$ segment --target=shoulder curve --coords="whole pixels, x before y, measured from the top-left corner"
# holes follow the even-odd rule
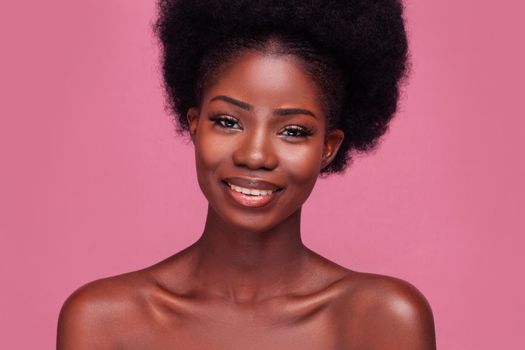
[[[399,349],[427,349],[431,350],[435,349],[435,339],[434,320],[431,306],[423,294],[413,284],[401,279],[383,275],[364,273],[357,273],[351,277],[352,285],[344,301],[346,314],[350,315],[348,324],[352,330],[359,329],[365,333],[370,329],[376,329],[374,342],[378,342],[391,345],[384,347],[378,346],[378,348],[398,349],[397,347],[392,348],[392,344],[398,344]]]
[[[431,308],[429,303],[425,296],[412,284],[402,279],[384,275],[351,271],[344,279],[344,283],[348,286],[346,294],[350,297],[350,301],[365,302],[383,301],[386,302],[403,302],[426,310],[431,313]]]
[[[371,274],[365,274],[364,278],[364,282],[362,286],[363,291],[370,293],[373,295],[380,296],[386,301],[397,303],[395,302],[405,303],[424,310],[431,313],[431,308],[429,302],[419,289],[418,289],[412,284],[402,279],[385,275]]]
[[[129,299],[134,297],[152,283],[153,279],[151,275],[145,270],[137,271],[95,280],[85,284],[74,291],[66,300],[63,306],[63,310],[69,307],[87,306],[96,304],[116,302]]]

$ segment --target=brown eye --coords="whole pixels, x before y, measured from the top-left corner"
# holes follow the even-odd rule
[[[289,137],[300,137],[304,138],[308,136],[312,135],[312,131],[299,126],[290,126],[285,128],[281,133],[281,135]]]
[[[227,115],[218,115],[214,116],[211,116],[209,119],[213,121],[217,125],[223,128],[230,129],[241,129],[241,128],[237,120],[237,119]]]

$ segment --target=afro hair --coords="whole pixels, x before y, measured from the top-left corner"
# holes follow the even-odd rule
[[[202,89],[222,65],[245,48],[254,48],[263,50],[268,40],[277,38],[283,51],[297,56],[314,76],[325,94],[330,113],[330,126],[341,130],[346,134],[336,158],[321,172],[326,173],[342,172],[351,160],[352,151],[364,152],[373,149],[386,130],[397,108],[400,82],[407,72],[408,45],[403,16],[403,7],[400,0],[229,0],[159,0],[159,12],[155,30],[162,46],[163,58],[163,75],[167,101],[181,132],[187,131],[188,125],[186,114],[189,108],[199,105]]]

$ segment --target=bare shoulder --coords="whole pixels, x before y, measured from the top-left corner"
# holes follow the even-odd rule
[[[154,284],[154,280],[146,269],[139,271],[99,280],[86,284],[74,292],[66,301],[61,310],[58,325],[57,349],[108,349],[116,347],[118,344],[120,333],[124,334],[133,324],[139,321],[147,307],[147,297],[148,291]]]
[[[435,349],[435,336],[433,316],[431,308],[428,302],[421,292],[411,284],[401,279],[382,275],[353,272],[344,280],[345,291],[339,301],[341,307],[339,309],[345,314],[340,316],[345,325],[346,335],[351,343],[358,348],[366,344],[366,348],[377,349],[431,350]]]

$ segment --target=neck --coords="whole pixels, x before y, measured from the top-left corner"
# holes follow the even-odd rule
[[[213,209],[209,208],[204,232],[195,245],[198,261],[196,274],[204,284],[204,288],[209,292],[237,302],[252,302],[269,298],[286,293],[293,283],[295,277],[299,275],[307,256],[307,249],[302,242],[300,231],[300,209],[277,226],[263,232],[252,232],[238,228],[230,227],[217,216]]]

